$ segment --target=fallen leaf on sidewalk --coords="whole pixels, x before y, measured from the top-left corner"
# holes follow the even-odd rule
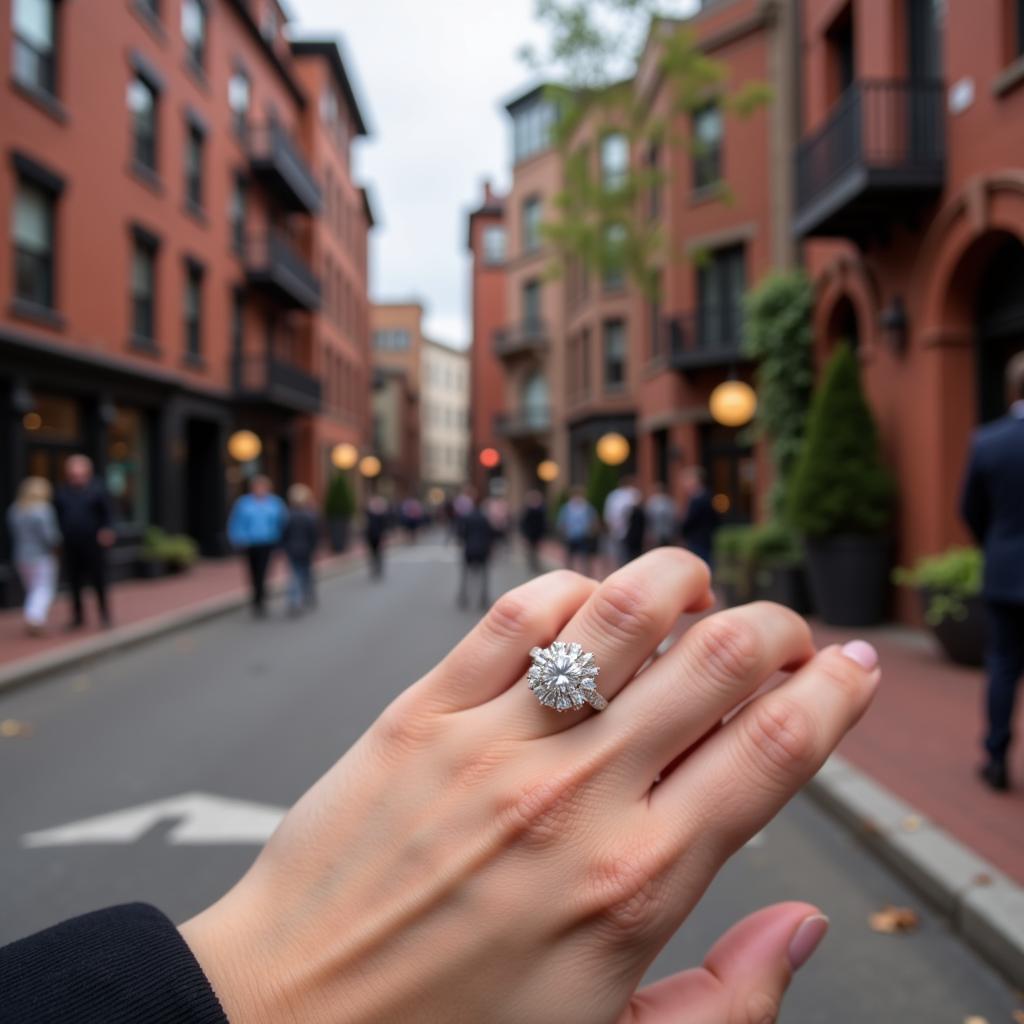
[[[30,736],[33,730],[31,724],[14,719],[4,719],[0,724],[0,736],[5,738],[22,737]]]
[[[869,915],[869,925],[873,931],[884,934],[908,933],[916,930],[919,924],[919,918],[916,912],[909,908],[889,905]]]

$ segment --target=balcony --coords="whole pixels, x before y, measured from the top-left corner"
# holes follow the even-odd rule
[[[669,366],[675,370],[687,373],[705,369],[730,367],[750,360],[742,351],[742,311],[738,308],[729,311],[724,318],[719,319],[709,313],[694,313],[673,317],[666,320],[665,325]]]
[[[293,412],[306,413],[317,412],[321,406],[321,384],[317,378],[293,364],[278,358],[269,352],[235,355],[233,362],[233,379],[236,396],[246,402],[270,405]]]
[[[285,130],[272,121],[264,125],[250,127],[248,134],[248,148],[250,167],[253,177],[261,181],[277,198],[282,207],[288,211],[315,214],[319,212],[321,205],[320,189],[310,167]]]
[[[266,234],[248,239],[245,248],[245,263],[247,280],[250,286],[267,290],[285,308],[314,311],[320,307],[320,284],[312,270],[283,234],[274,230]]]
[[[497,414],[494,419],[495,433],[510,440],[524,440],[539,439],[549,432],[551,427],[551,414],[550,407],[537,405],[523,408],[517,412]]]
[[[498,358],[506,359],[525,354],[543,352],[548,348],[549,336],[546,324],[538,319],[530,319],[517,324],[508,325],[495,331],[493,337],[493,351]]]
[[[940,80],[865,80],[850,85],[821,129],[800,143],[797,154],[794,232],[798,237],[846,237],[857,241],[895,218],[912,213],[917,205],[933,200],[943,185],[945,172],[944,85]]]

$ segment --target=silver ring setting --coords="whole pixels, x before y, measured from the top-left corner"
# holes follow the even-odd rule
[[[542,704],[560,712],[580,708],[587,704],[599,711],[604,710],[609,702],[596,690],[596,678],[600,670],[594,662],[594,654],[583,651],[581,644],[556,641],[546,648],[535,647],[529,652],[533,663],[527,674],[528,686]]]

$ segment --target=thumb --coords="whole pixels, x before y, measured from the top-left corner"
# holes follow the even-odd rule
[[[701,967],[679,973],[638,991],[620,1024],[673,1024],[684,1019],[690,1024],[770,1024],[778,1018],[782,1000],[794,972],[807,961],[827,932],[828,920],[814,905],[798,902],[788,902],[774,905],[753,913],[736,924],[715,943]]]

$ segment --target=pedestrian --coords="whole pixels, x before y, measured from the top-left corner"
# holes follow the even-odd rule
[[[406,532],[409,544],[416,544],[419,529],[423,524],[425,517],[424,508],[422,504],[416,497],[409,496],[400,504],[400,518],[402,526]]]
[[[1015,701],[1024,666],[1024,351],[1009,361],[1006,377],[1010,408],[1007,416],[979,428],[974,434],[962,497],[962,515],[984,552],[983,598],[986,604],[989,626],[987,660],[988,678],[986,708],[987,728],[984,744],[986,759],[980,770],[981,777],[993,790],[1002,791],[1009,789],[1008,756],[1013,737],[1012,730]]]
[[[23,615],[26,631],[32,635],[42,635],[56,591],[58,568],[56,552],[61,540],[61,536],[52,502],[52,485],[43,477],[27,477],[19,487],[16,500],[8,510],[7,519],[12,548],[12,558],[25,593]]]
[[[375,580],[383,577],[384,570],[383,551],[384,540],[389,526],[389,505],[385,498],[375,494],[368,501],[365,512],[365,538],[369,555],[370,578]]]
[[[639,495],[637,500],[629,510],[626,533],[623,542],[626,561],[631,561],[639,557],[643,553],[647,528],[646,515],[642,495]]]
[[[680,530],[685,546],[711,566],[713,557],[713,537],[720,523],[720,517],[713,504],[711,492],[707,486],[703,466],[690,466],[683,472],[683,483],[688,499],[685,515]]]
[[[251,589],[251,607],[254,617],[265,616],[265,600],[266,580],[274,550],[279,546],[288,516],[287,507],[280,497],[273,492],[270,479],[264,475],[256,475],[251,478],[248,492],[237,499],[231,510],[228,523],[228,538],[233,547],[244,552],[248,567]]]
[[[630,546],[626,543],[633,507],[641,501],[641,495],[632,476],[627,475],[622,477],[619,483],[607,496],[603,510],[603,516],[612,548],[612,558],[617,565],[622,565],[630,560]]]
[[[547,531],[547,518],[544,497],[540,491],[533,489],[525,493],[524,506],[520,519],[520,532],[526,544],[529,571],[535,575],[541,571],[539,547]]]
[[[464,609],[468,607],[470,582],[471,577],[475,577],[478,583],[479,595],[479,606],[482,610],[490,606],[488,573],[490,559],[495,540],[495,532],[490,520],[481,505],[475,505],[463,517],[460,524],[460,538],[463,550],[460,585],[457,601],[458,607]]]
[[[492,539],[492,544],[505,544],[508,540],[509,529],[511,516],[508,500],[501,494],[492,494],[483,501],[482,512],[486,517],[491,529]]]
[[[84,625],[83,592],[86,585],[91,584],[95,593],[101,621],[104,627],[110,628],[112,622],[107,595],[107,576],[106,553],[116,540],[111,502],[105,487],[95,478],[92,460],[83,454],[69,456],[65,464],[66,484],[58,489],[54,504],[62,537],[66,574],[72,597],[73,617],[67,628],[76,629]]]
[[[652,545],[656,547],[672,545],[675,541],[679,525],[679,511],[676,502],[668,493],[664,483],[657,481],[645,505],[646,520]]]
[[[319,522],[314,507],[312,491],[306,484],[295,483],[288,490],[289,513],[282,535],[282,547],[289,562],[291,573],[288,594],[288,613],[294,616],[316,606],[315,576],[313,570],[313,559],[319,540]]]
[[[585,575],[589,575],[591,570],[591,560],[596,548],[598,529],[598,519],[596,511],[587,499],[582,488],[573,488],[566,502],[559,511],[556,525],[565,547],[567,568],[576,568]]]

